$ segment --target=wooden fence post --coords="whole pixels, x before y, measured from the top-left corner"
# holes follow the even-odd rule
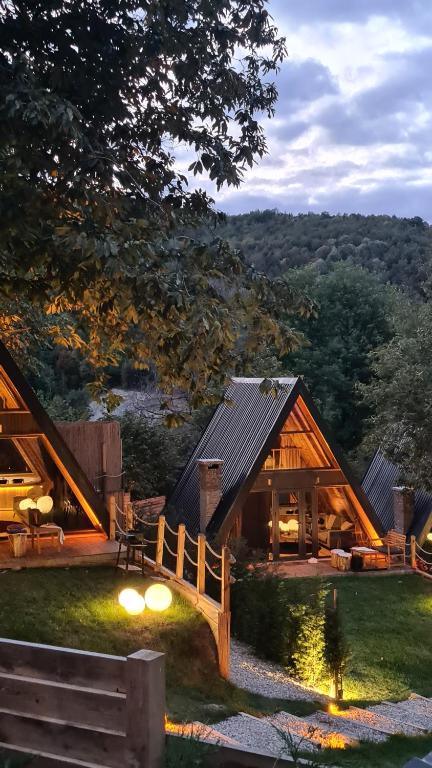
[[[185,539],[185,524],[179,524],[178,528],[177,547],[176,572],[176,577],[183,580],[184,566],[184,561]]]
[[[130,497],[130,493],[123,493],[123,508],[126,520],[127,528],[129,530],[134,529],[133,508]]]
[[[218,633],[218,640],[217,644],[218,650],[218,659],[219,671],[222,678],[227,679],[229,678],[230,666],[230,622],[231,616],[229,612],[219,612],[218,617],[218,625],[217,629]]]
[[[205,576],[206,542],[206,535],[202,534],[198,534],[198,538],[197,571],[197,589],[199,594],[205,594]]]
[[[221,589],[221,604],[223,613],[230,613],[230,552],[228,547],[224,546],[222,549],[222,569],[221,576],[222,574]]]
[[[162,768],[165,738],[165,659],[164,654],[146,650],[141,650],[127,657],[126,668],[126,741],[125,767],[130,768]]]
[[[410,543],[411,559],[411,567],[416,570],[416,537],[413,535],[411,535]]]
[[[163,558],[164,543],[165,525],[165,516],[160,514],[158,521],[157,538],[156,551],[155,562],[158,567],[162,566]]]
[[[112,493],[108,497],[109,526],[109,540],[115,540],[116,526],[117,514],[115,497]]]

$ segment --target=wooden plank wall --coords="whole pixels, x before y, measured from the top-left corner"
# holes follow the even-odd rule
[[[70,768],[78,761],[111,768],[160,768],[164,743],[165,696],[164,657],[160,653],[142,650],[125,658],[42,645],[0,639],[0,748],[42,755],[60,762],[67,761]]]
[[[56,426],[66,443],[90,481],[97,490],[103,491],[105,498],[107,494],[120,491],[122,487],[122,448],[119,423],[114,421],[106,422],[95,422],[80,421],[76,422],[57,422]]]

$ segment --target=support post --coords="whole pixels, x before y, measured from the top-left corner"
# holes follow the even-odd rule
[[[183,579],[184,567],[184,561],[185,539],[185,524],[181,523],[178,527],[177,548],[176,571],[176,577],[179,579]]]
[[[197,589],[199,594],[205,594],[205,569],[206,547],[206,536],[203,534],[198,534],[198,547],[197,564]]]
[[[303,490],[298,491],[299,511],[299,518],[298,541],[298,555],[300,559],[305,559],[306,555],[306,504],[305,491]]]
[[[126,732],[125,767],[130,768],[162,768],[165,738],[165,658],[163,654],[147,650],[141,650],[127,657],[126,666]]]
[[[222,564],[221,575],[222,579],[221,584],[221,605],[223,613],[230,613],[230,584],[231,580],[230,573],[231,557],[229,548],[225,545],[222,549]]]
[[[413,535],[411,535],[410,542],[411,562],[411,566],[415,571],[416,567],[416,537]]]
[[[109,539],[113,541],[115,540],[116,526],[117,513],[116,508],[115,496],[111,493],[108,497],[109,526]]]
[[[272,491],[271,498],[271,508],[272,530],[272,550],[273,560],[278,560],[280,553],[280,540],[279,517],[279,491]]]
[[[222,678],[229,679],[230,665],[230,613],[219,612],[218,617],[218,655],[219,671]]]
[[[160,515],[158,520],[157,539],[155,561],[157,567],[162,566],[164,545],[165,521],[165,515]]]
[[[123,509],[125,514],[127,526],[128,530],[133,529],[134,525],[133,513],[133,509],[130,496],[130,493],[123,493]]]
[[[312,521],[311,528],[312,550],[312,557],[318,557],[319,549],[318,522],[318,494],[317,489],[318,488],[314,487],[311,492],[311,515]]]

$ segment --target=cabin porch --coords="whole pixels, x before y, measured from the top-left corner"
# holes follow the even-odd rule
[[[105,534],[91,529],[79,532],[65,533],[64,544],[58,550],[56,541],[52,543],[49,536],[41,538],[41,553],[37,553],[37,548],[31,548],[30,536],[28,538],[26,554],[21,557],[13,557],[9,541],[5,539],[0,539],[0,569],[11,569],[49,567],[66,567],[78,565],[100,565],[114,562],[117,554],[118,543],[107,539]]]

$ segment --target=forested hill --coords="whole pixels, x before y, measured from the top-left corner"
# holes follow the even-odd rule
[[[421,285],[430,273],[429,266],[432,260],[432,228],[419,217],[410,219],[385,216],[364,216],[357,214],[331,216],[327,213],[291,215],[268,210],[228,217],[225,223],[217,227],[217,234],[242,250],[248,259],[258,269],[272,276],[279,275],[289,268],[303,266],[312,262],[324,265],[339,261],[349,261],[376,273],[382,281],[402,285],[417,292],[421,291]]]

